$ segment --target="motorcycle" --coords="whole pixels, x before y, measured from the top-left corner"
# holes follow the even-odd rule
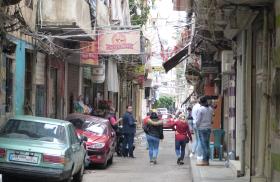
[[[124,156],[123,151],[124,139],[125,137],[123,131],[123,127],[121,126],[119,126],[116,131],[117,141],[116,149],[115,150],[117,154],[117,155],[121,157],[122,156],[126,157],[128,156]],[[125,152],[127,155],[128,151],[128,144],[126,147],[127,151]],[[133,150],[135,149],[135,145],[133,145]]]

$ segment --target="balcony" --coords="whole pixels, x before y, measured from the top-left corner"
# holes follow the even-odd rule
[[[41,0],[38,4],[38,10],[39,30],[42,32],[46,32],[54,34],[52,35],[59,34],[63,34],[65,38],[72,36],[72,38],[74,37],[77,39],[83,39],[92,38],[88,34],[92,34],[91,14],[90,9],[90,5],[84,0]],[[86,34],[88,35],[79,35],[81,34]]]

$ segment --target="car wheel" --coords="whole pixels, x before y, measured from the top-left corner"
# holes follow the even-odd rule
[[[2,182],[11,182],[12,180],[11,176],[10,176],[3,174],[2,175]]]
[[[102,169],[106,169],[108,165],[108,160],[106,160],[101,166]]]
[[[109,165],[113,164],[113,154],[109,160],[108,159],[108,164],[111,164]]]
[[[91,163],[90,160],[89,156],[86,154],[86,156],[84,158],[84,164],[85,168],[89,168]]]
[[[83,163],[80,169],[73,177],[73,182],[82,182],[84,171],[84,166],[85,168],[84,164],[85,163]]]

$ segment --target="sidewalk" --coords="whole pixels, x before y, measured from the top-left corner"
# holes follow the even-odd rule
[[[192,181],[195,182],[249,182],[249,179],[245,177],[239,178],[236,177],[236,171],[234,171],[231,167],[227,168],[225,166],[225,161],[221,161],[217,160],[210,161],[210,165],[208,166],[196,166],[196,159],[192,158],[191,160],[190,158],[191,165]]]
[[[144,133],[143,129],[141,128],[137,128],[136,131],[135,135],[136,137],[142,134],[143,133]]]

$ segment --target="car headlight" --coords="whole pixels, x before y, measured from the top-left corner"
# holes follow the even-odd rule
[[[89,145],[88,148],[99,149],[103,148],[105,145],[105,143],[93,143]]]

